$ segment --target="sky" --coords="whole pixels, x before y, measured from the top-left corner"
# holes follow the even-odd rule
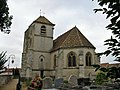
[[[92,2],[92,0],[8,0],[8,4],[10,15],[13,15],[13,17],[11,29],[11,33],[9,34],[0,33],[0,51],[7,51],[7,57],[13,55],[15,56],[14,60],[14,64],[10,63],[10,67],[21,67],[21,63],[23,47],[24,36],[24,32],[28,29],[29,25],[41,15],[45,16],[45,17],[53,23],[55,24],[54,35],[54,39],[72,28],[72,27],[77,26],[78,28],[85,36],[96,48],[96,53],[99,53],[104,51],[108,47],[104,46],[104,41],[109,38],[110,38],[111,34],[111,32],[105,28],[108,24],[109,22],[110,21],[105,18],[105,15],[101,14],[100,12],[96,13],[94,13],[93,9],[98,8],[97,2]],[[109,57],[101,57],[101,63],[113,63],[113,59],[110,55]],[[9,58],[10,62],[11,62],[12,58]],[[40,11],[41,9],[41,13]]]

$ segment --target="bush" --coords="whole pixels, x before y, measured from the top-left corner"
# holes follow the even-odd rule
[[[105,83],[108,79],[105,74],[106,73],[101,72],[97,74],[95,82],[96,82],[96,84],[100,85],[104,84],[104,81]]]

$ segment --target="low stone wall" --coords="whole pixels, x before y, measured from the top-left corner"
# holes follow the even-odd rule
[[[0,75],[0,86],[1,86],[8,83],[13,77],[11,76],[13,75]]]

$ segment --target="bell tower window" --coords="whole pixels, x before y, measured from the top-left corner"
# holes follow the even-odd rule
[[[43,26],[41,26],[41,34],[44,35],[46,34],[46,28],[43,24]]]

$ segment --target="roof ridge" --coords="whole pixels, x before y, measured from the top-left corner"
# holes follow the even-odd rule
[[[89,41],[87,37],[85,37],[80,31],[81,35],[85,38],[83,39],[86,39],[87,43],[88,41],[90,45],[91,43],[92,47],[94,47],[95,48],[93,44]]]
[[[77,29],[77,34],[79,39],[78,39],[82,46],[83,45],[84,45],[79,35],[79,33],[82,33],[78,30]]]

